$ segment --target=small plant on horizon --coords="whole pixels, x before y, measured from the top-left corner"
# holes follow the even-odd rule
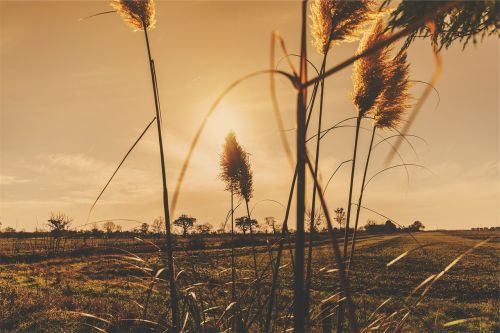
[[[197,220],[196,218],[189,216],[185,214],[181,214],[173,223],[174,225],[182,229],[184,238],[188,235],[189,231],[193,227]]]

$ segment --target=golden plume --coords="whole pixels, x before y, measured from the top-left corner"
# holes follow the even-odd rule
[[[155,8],[153,0],[112,0],[110,4],[123,18],[126,22],[130,26],[136,31],[143,31],[145,26],[147,30],[153,29],[156,22],[155,17]]]
[[[405,112],[410,106],[408,101],[410,96],[408,91],[410,87],[409,78],[409,66],[406,53],[401,53],[391,60],[386,69],[386,76],[385,88],[379,98],[375,107],[376,108],[375,117],[375,124],[378,128],[393,129],[400,123]]]
[[[375,0],[344,1],[334,0],[314,0],[311,4],[311,12],[313,45],[322,55],[333,45],[346,41],[352,41],[358,39],[364,29],[365,24],[374,18],[376,14],[373,8]]]
[[[353,79],[354,91],[352,96],[353,102],[357,109],[359,117],[371,113],[374,105],[381,94],[384,90],[387,72],[386,70],[389,62],[389,53],[392,46],[386,46],[369,55],[359,59],[353,64]],[[362,53],[385,38],[383,21],[380,17],[374,24],[370,32],[367,32],[362,40],[358,49],[357,54]]]

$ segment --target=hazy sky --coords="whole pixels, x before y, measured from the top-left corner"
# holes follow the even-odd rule
[[[74,218],[73,227],[85,223],[89,208],[121,158],[154,115],[154,109],[143,34],[131,31],[117,14],[102,15],[82,22],[79,18],[111,9],[106,1],[11,2],[1,1],[0,29],[0,216],[2,224],[28,230],[43,226],[51,211],[63,211]],[[459,44],[442,53],[443,71],[437,86],[441,100],[438,109],[436,93],[429,97],[411,131],[427,140],[411,139],[419,157],[405,143],[400,150],[405,162],[423,164],[435,174],[416,168],[409,168],[411,178],[408,185],[404,169],[395,169],[375,179],[366,190],[364,204],[404,225],[420,219],[429,229],[499,225],[499,41],[491,38],[462,51]],[[290,53],[298,53],[300,6],[299,2],[193,2],[165,2],[157,2],[157,25],[150,35],[157,70],[163,114],[168,184],[172,191],[189,144],[204,115],[218,94],[235,79],[250,72],[268,68],[271,32],[277,30],[283,35]],[[229,207],[229,195],[218,178],[218,158],[226,134],[233,129],[239,141],[250,154],[255,178],[254,203],[269,198],[286,204],[292,172],[280,143],[269,94],[269,77],[261,76],[245,82],[226,97],[209,123],[192,158],[175,215],[186,213],[217,226],[223,221]],[[91,220],[122,218],[150,221],[162,213],[161,179],[156,132],[154,126],[136,148],[94,210]],[[356,114],[349,97],[352,88],[350,67],[326,80],[325,126]],[[322,147],[320,167],[325,181],[340,162],[350,158],[354,134],[353,128],[343,128],[326,137]],[[412,80],[428,81],[435,67],[429,41],[418,41],[409,50]],[[330,208],[346,207],[349,170],[344,166],[335,177],[326,193]],[[295,128],[295,93],[287,81],[279,78],[279,101],[287,130]],[[285,210],[276,204],[264,200],[254,209],[254,216],[261,221],[270,214],[281,220]],[[358,43],[335,46],[327,60],[331,67],[353,54]],[[370,175],[384,167],[383,162],[391,148],[382,143],[374,152]],[[321,58],[308,42],[310,60],[319,67]],[[360,159],[364,163],[368,137],[363,132]],[[424,85],[416,83],[411,91],[416,99],[423,90]],[[369,218],[383,219],[363,211],[361,225]],[[292,130],[287,133],[293,148],[294,134]],[[133,227],[133,223],[124,223],[124,228]],[[284,61],[280,68],[288,71]]]

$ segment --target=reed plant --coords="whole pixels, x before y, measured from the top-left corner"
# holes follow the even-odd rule
[[[328,54],[333,45],[337,45],[347,41],[353,41],[358,39],[365,26],[375,16],[374,4],[373,0],[353,1],[315,0],[310,5],[312,23],[311,27],[313,44],[319,53],[323,55],[322,64],[320,70],[320,74],[324,74]],[[311,287],[312,277],[312,249],[315,219],[317,186],[314,182],[312,192],[310,225],[306,281],[306,315],[308,318],[309,308],[309,291]],[[316,142],[314,170],[314,177],[317,177],[319,164],[320,152],[320,136],[322,129],[323,107],[325,83],[324,78],[319,81],[320,87],[320,95]]]
[[[360,190],[356,211],[354,228],[348,262],[348,272],[352,266],[354,255],[359,218],[365,186],[366,178],[374,141],[375,133],[377,129],[389,131],[395,130],[402,120],[402,118],[409,106],[409,89],[410,85],[409,76],[409,66],[407,62],[407,54],[404,52],[399,54],[388,62],[383,78],[385,87],[378,99],[374,107],[374,122],[365,165]],[[359,71],[354,75],[361,75]],[[355,80],[360,80],[363,78],[355,78]]]
[[[166,230],[166,252],[170,290],[170,301],[172,316],[172,328],[173,332],[179,331],[178,307],[177,292],[175,282],[175,271],[173,259],[172,239],[170,223],[170,217],[168,193],[166,176],[165,163],[162,135],[162,122],[159,93],[154,61],[152,57],[151,49],[149,40],[148,31],[153,29],[156,23],[155,14],[155,6],[153,0],[112,0],[111,5],[122,17],[129,26],[135,31],[143,31],[145,39],[152,86],[155,109],[162,176],[164,218]]]

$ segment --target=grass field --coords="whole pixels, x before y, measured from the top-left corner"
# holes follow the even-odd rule
[[[168,294],[166,286],[161,280],[151,288],[150,268],[154,272],[164,264],[156,252],[118,255],[105,254],[71,258],[56,258],[30,264],[24,263],[2,265],[0,271],[0,332],[84,332],[97,330],[94,326],[113,332],[127,332],[160,331],[168,325]],[[405,308],[415,302],[424,287],[408,298],[414,288],[432,274],[437,274],[458,256],[482,240],[495,235],[491,232],[463,232],[428,232],[416,234],[416,238],[424,247],[409,254],[387,268],[387,264],[404,252],[418,247],[414,239],[405,234],[371,236],[360,240],[357,260],[351,271],[351,285],[357,307],[357,314],[363,328],[373,324],[366,331],[383,331],[374,321],[383,315],[395,318],[405,313]],[[410,311],[403,332],[499,332],[498,300],[498,240],[495,238],[466,256],[433,285],[425,299]],[[230,270],[229,249],[198,251],[176,251],[175,256],[178,271],[177,281],[185,306],[189,306],[189,299],[200,305],[203,327],[186,327],[187,331],[205,330],[210,333],[211,321],[223,315],[224,309],[230,302],[229,288]],[[320,307],[321,301],[328,298],[335,299],[338,288],[338,281],[329,246],[320,244],[314,248],[313,272],[311,315],[313,329],[319,332],[326,313],[335,313],[336,307]],[[248,248],[239,248],[237,252],[238,282],[238,297],[251,331],[258,332],[264,319],[263,311],[253,304],[258,295],[251,281],[253,277],[253,261]],[[274,330],[281,332],[291,327],[289,308],[293,299],[293,279],[281,278]],[[264,296],[269,287],[271,275],[265,268],[274,252],[261,245],[257,256],[259,267],[264,274],[260,287]],[[282,260],[281,277],[293,276],[289,250]],[[446,326],[450,322],[462,319],[470,319],[462,323]],[[383,307],[373,314],[379,305],[388,299]],[[102,319],[92,318],[81,313],[94,315]]]

